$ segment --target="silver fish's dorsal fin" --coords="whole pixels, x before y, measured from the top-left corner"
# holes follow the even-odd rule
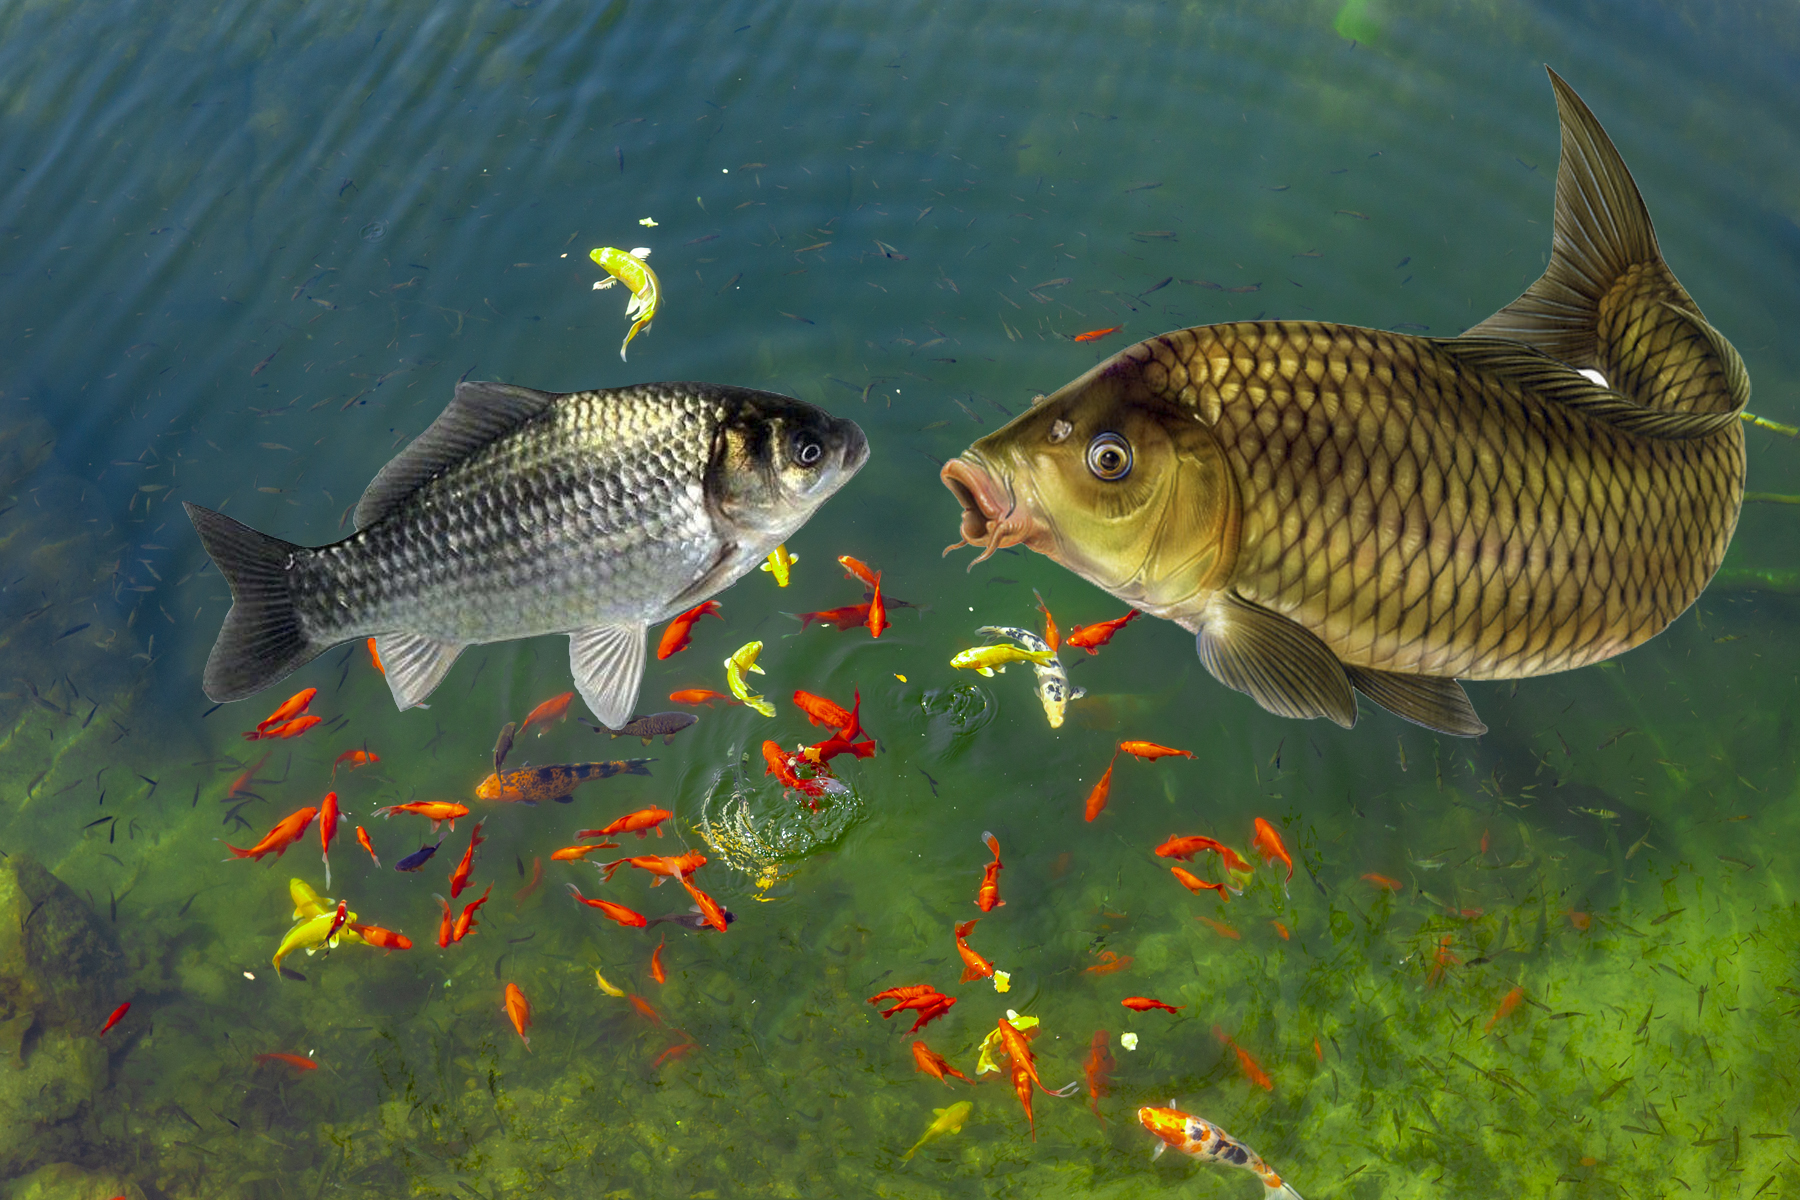
[[[1433,344],[1453,357],[1464,370],[1509,381],[1528,392],[1607,423],[1624,432],[1648,437],[1675,440],[1708,436],[1738,424],[1742,406],[1722,412],[1693,412],[1645,406],[1614,389],[1602,386],[1574,368],[1528,346],[1498,338],[1464,337],[1436,340]],[[1746,376],[1742,383],[1746,402],[1749,384]],[[1699,318],[1691,318],[1709,331],[1711,327]]]
[[[453,399],[435,421],[375,476],[358,503],[355,516],[358,529],[367,527],[398,509],[418,488],[452,465],[545,411],[560,395],[511,385],[488,382],[458,383]]]
[[[1355,701],[1343,666],[1319,636],[1289,618],[1226,591],[1216,592],[1202,614],[1196,644],[1201,663],[1223,684],[1248,695],[1266,710],[1277,715],[1300,718],[1326,717],[1345,728],[1353,727],[1357,717]]]
[[[1370,700],[1398,716],[1429,729],[1452,736],[1473,737],[1486,733],[1488,727],[1481,721],[1460,684],[1453,678],[1410,675],[1374,670],[1347,665],[1345,669],[1352,685]]]
[[[463,645],[409,633],[377,635],[376,648],[389,686],[398,708],[404,711],[424,701],[442,681],[463,649]]]
[[[1550,70],[1561,126],[1561,156],[1557,175],[1551,256],[1546,272],[1517,299],[1467,331],[1464,336],[1505,338],[1525,343],[1575,367],[1603,367],[1596,352],[1599,300],[1632,265],[1662,262],[1648,211],[1626,166],[1596,118],[1570,86]]]
[[[610,728],[622,727],[629,718],[638,696],[645,661],[646,627],[643,622],[618,622],[570,632],[571,669],[577,689],[597,721]]]

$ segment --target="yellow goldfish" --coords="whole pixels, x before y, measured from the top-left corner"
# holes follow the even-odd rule
[[[309,955],[316,953],[321,944],[333,949],[341,939],[359,940],[347,926],[356,919],[357,914],[348,912],[342,926],[338,925],[338,913],[334,908],[310,917],[292,928],[283,939],[273,958],[273,965],[279,977],[282,960],[296,950],[305,949]]]
[[[290,895],[294,905],[292,919],[296,922],[315,917],[322,913],[335,910],[335,903],[319,894],[304,881],[298,878],[290,878]]]
[[[733,695],[747,706],[768,718],[776,715],[773,706],[760,694],[751,691],[745,679],[745,673],[766,673],[755,663],[763,647],[762,641],[752,641],[739,648],[725,662],[728,685]]]
[[[626,996],[625,991],[608,982],[597,968],[594,974],[599,988],[608,995],[621,998]]]
[[[945,1108],[933,1110],[935,1119],[920,1138],[902,1157],[904,1161],[910,1159],[916,1151],[930,1141],[945,1135],[960,1132],[974,1106],[968,1101],[962,1101]]]
[[[784,588],[789,585],[792,565],[798,561],[798,557],[789,553],[784,543],[774,549],[760,566],[760,570],[772,573],[778,586]]]
[[[970,648],[959,653],[950,660],[950,666],[961,669],[971,669],[984,676],[992,676],[998,671],[1003,671],[1006,664],[1017,662],[1028,662],[1038,665],[1047,663],[1055,658],[1054,651],[1032,651],[1012,644],[992,644]]]
[[[639,247],[627,252],[608,246],[590,251],[591,259],[608,272],[610,277],[592,285],[595,290],[609,289],[616,282],[623,282],[633,295],[625,314],[628,319],[638,314],[621,346],[621,360],[626,359],[626,348],[639,331],[648,328],[658,309],[660,298],[660,282],[644,260],[652,253],[649,248]]]
[[[981,1044],[977,1068],[977,1076],[991,1072],[998,1073],[1001,1069],[995,1056],[1001,1049],[1001,1034],[997,1028],[988,1033]],[[1009,1009],[1006,1014],[1007,1022],[1021,1032],[1037,1027],[1040,1022],[1035,1016],[1025,1016]]]

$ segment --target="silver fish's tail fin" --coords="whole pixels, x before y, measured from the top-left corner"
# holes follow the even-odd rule
[[[1550,70],[1561,126],[1562,146],[1557,178],[1551,258],[1543,275],[1516,300],[1466,332],[1464,336],[1504,338],[1525,343],[1576,369],[1597,370],[1611,388],[1648,407],[1691,413],[1737,412],[1749,401],[1748,375],[1733,346],[1709,324],[1662,259],[1646,206],[1624,162],[1594,115],[1569,85]]]
[[[293,557],[306,549],[259,532],[218,512],[189,503],[184,506],[207,552],[231,589],[234,601],[208,659],[203,680],[205,693],[216,703],[244,698],[283,678],[329,647],[309,640],[302,630],[286,576]]]

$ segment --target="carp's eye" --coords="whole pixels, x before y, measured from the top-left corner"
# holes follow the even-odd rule
[[[793,440],[791,450],[793,460],[803,466],[810,467],[819,462],[823,455],[823,448],[813,437],[805,433],[795,433]]]
[[[1064,419],[1057,419],[1052,423],[1048,435],[1048,441],[1052,444],[1058,444],[1069,437],[1073,429],[1072,424]]]
[[[1130,473],[1133,461],[1130,444],[1120,434],[1107,432],[1098,435],[1091,441],[1087,451],[1086,460],[1090,471],[1099,479],[1109,482],[1121,480]]]

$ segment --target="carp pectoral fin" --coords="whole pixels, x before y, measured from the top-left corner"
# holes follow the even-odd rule
[[[1225,591],[1216,593],[1203,611],[1196,641],[1200,662],[1223,684],[1248,695],[1264,709],[1278,715],[1299,718],[1327,717],[1345,729],[1354,726],[1358,710],[1344,668],[1319,637],[1290,619]]]
[[[355,514],[357,528],[364,528],[397,510],[420,486],[456,463],[545,410],[559,395],[500,383],[474,382],[457,384],[453,400],[435,421],[375,476],[360,499]]]
[[[404,711],[424,701],[441,682],[463,649],[464,645],[413,634],[377,635],[376,648],[385,670],[385,676],[398,708]]]
[[[1464,334],[1518,340],[1576,367],[1598,367],[1596,344],[1599,300],[1632,265],[1662,262],[1647,209],[1621,157],[1591,111],[1561,77],[1550,71],[1561,127],[1562,147],[1556,183],[1552,256],[1544,274],[1518,298]]]
[[[1473,737],[1486,733],[1488,727],[1481,721],[1460,684],[1453,678],[1408,675],[1347,666],[1345,670],[1352,685],[1374,703],[1404,719],[1443,734],[1462,737]]]
[[[611,728],[622,726],[630,719],[637,700],[646,654],[646,625],[641,622],[621,622],[570,632],[570,655],[571,669],[577,689],[597,721]]]

